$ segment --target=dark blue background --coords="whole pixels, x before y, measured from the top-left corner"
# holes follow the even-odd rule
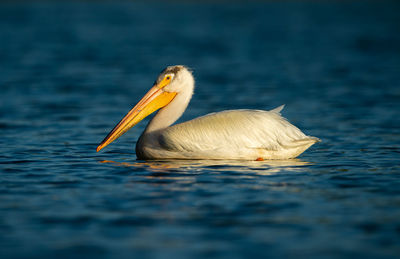
[[[174,258],[230,258],[262,256],[275,257],[333,258],[374,257],[390,258],[400,254],[400,169],[399,165],[400,109],[400,4],[396,1],[280,1],[231,4],[227,3],[93,2],[4,2],[0,5],[0,258],[81,258],[85,257]],[[99,154],[94,149],[108,132],[151,86],[159,73],[166,65],[185,64],[194,70],[197,87],[192,101],[182,121],[216,111],[241,108],[270,109],[286,103],[283,115],[310,135],[320,137],[323,142],[312,147],[295,160],[255,162],[229,161],[135,161],[134,143],[146,124],[145,120]]]

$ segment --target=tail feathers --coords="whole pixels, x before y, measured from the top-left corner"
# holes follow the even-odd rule
[[[308,147],[318,142],[322,142],[321,141],[320,139],[315,137],[307,136],[307,138],[300,139],[292,141],[291,142],[284,145],[282,145],[286,148],[296,148],[304,146],[308,146]]]
[[[313,143],[322,142],[322,140],[316,137],[310,136],[308,136],[310,140],[311,139],[315,142]]]

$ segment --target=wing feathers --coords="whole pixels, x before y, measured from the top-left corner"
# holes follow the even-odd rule
[[[280,114],[280,112],[284,109],[285,105],[282,105],[272,110],[270,110],[270,112],[274,112]]]
[[[159,144],[164,148],[171,151],[188,152],[195,152],[220,149],[236,151],[239,149],[260,149],[276,151],[290,147],[295,147],[306,144],[311,145],[310,141],[314,143],[316,140],[307,136],[297,128],[280,115],[280,111],[285,107],[282,105],[270,111],[252,110],[233,110],[210,114],[179,124],[167,128],[159,137]]]

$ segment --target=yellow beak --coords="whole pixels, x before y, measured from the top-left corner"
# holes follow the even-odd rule
[[[150,89],[142,99],[138,102],[134,108],[130,110],[126,116],[119,122],[100,144],[97,148],[97,152],[109,144],[122,135],[146,117],[155,111],[167,105],[173,100],[177,93],[167,92],[163,91],[159,85],[155,85]]]

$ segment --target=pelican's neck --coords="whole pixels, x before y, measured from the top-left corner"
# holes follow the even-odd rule
[[[171,125],[182,116],[188,105],[193,94],[194,84],[193,82],[187,82],[183,88],[182,86],[182,91],[178,92],[172,101],[166,106],[159,110],[156,114],[151,120],[147,126],[143,134],[152,132],[164,129]]]

